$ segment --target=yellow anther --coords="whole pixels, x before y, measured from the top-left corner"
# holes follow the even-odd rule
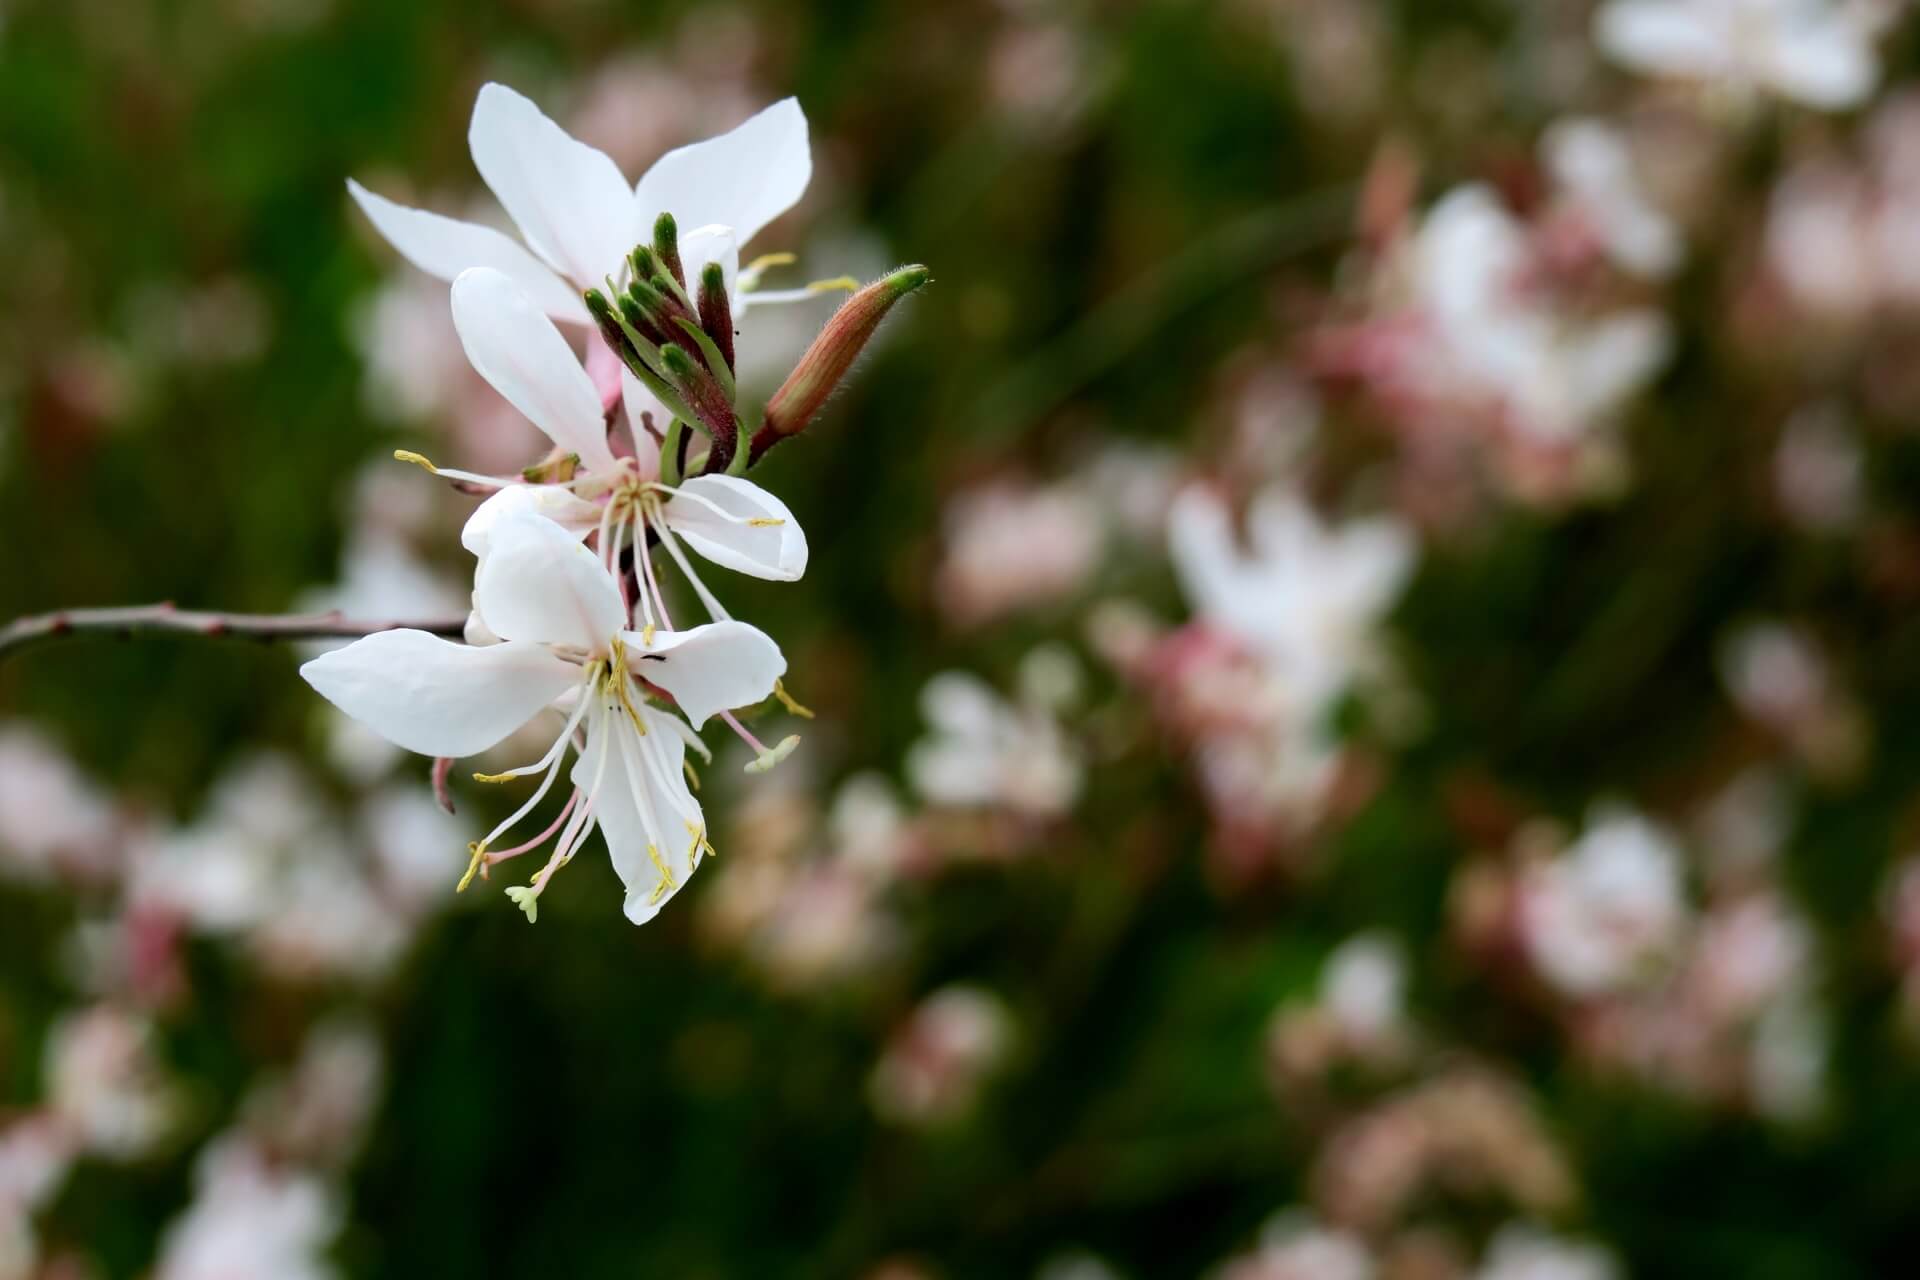
[[[751,527],[775,527],[784,525],[786,521],[782,518],[758,517],[746,520],[747,525]]]
[[[684,822],[685,827],[693,838],[693,842],[689,850],[689,859],[691,860],[694,852],[703,850],[706,856],[713,857],[717,856],[717,852],[707,838],[704,828],[689,822]]]
[[[655,625],[649,621],[644,627],[642,633],[643,644],[648,647],[651,647],[656,630]]]
[[[859,281],[850,275],[834,278],[814,281],[805,286],[807,292],[813,294],[841,291],[852,293],[858,292],[861,286]]]
[[[789,713],[809,720],[814,719],[816,715],[813,711],[796,701],[785,689],[782,681],[776,679],[773,688],[773,693],[776,698]]]
[[[469,865],[456,887],[456,893],[463,892],[471,883],[475,875],[483,866],[487,850],[481,842],[470,842],[468,848],[470,855]]]
[[[683,758],[682,763],[683,771],[687,778],[691,789],[696,792],[700,790],[700,781],[697,773],[689,761]]]
[[[510,782],[520,775],[510,772],[495,774],[488,774],[476,772],[472,776],[477,783],[496,784]]]
[[[754,259],[743,269],[742,274],[756,275],[772,267],[792,265],[798,261],[797,257],[794,253],[782,251],[760,255]]]
[[[415,451],[396,449],[392,456],[397,460],[414,464],[421,467],[432,474],[439,475],[438,469],[427,457]]]
[[[614,644],[609,678],[612,683],[620,705],[624,709],[640,736],[645,737],[648,731],[644,722],[631,700],[629,689],[629,679],[626,667],[625,647],[616,640]]]
[[[660,875],[660,879],[656,884],[648,905],[655,905],[669,892],[677,887],[669,867],[661,856],[657,846],[650,842],[647,848],[648,857]]]

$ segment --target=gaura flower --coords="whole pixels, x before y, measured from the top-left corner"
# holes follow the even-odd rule
[[[1560,192],[1561,201],[1573,210],[1615,266],[1633,275],[1654,280],[1669,278],[1680,266],[1685,248],[1678,227],[1648,196],[1635,174],[1634,159],[1625,131],[1594,117],[1572,117],[1557,122],[1547,130],[1540,145],[1544,163]]]
[[[1844,109],[1858,105],[1870,95],[1879,76],[1872,44],[1885,18],[1869,6],[1825,0],[1611,0],[1594,15],[1596,43],[1621,64],[1646,73],[1716,83],[1744,96],[1763,90],[1819,109]]]
[[[651,534],[679,566],[715,621],[729,616],[694,570],[686,548],[717,565],[764,579],[793,582],[805,572],[808,551],[804,533],[784,503],[754,482],[735,476],[702,474],[673,487],[659,480],[657,452],[649,448],[638,412],[631,419],[640,453],[616,456],[608,440],[606,422],[594,384],[555,325],[501,272],[479,267],[462,273],[452,286],[452,314],[463,345],[476,370],[563,452],[579,459],[571,478],[558,484],[526,484],[518,480],[436,468],[418,455],[401,454],[442,476],[497,490],[476,509],[463,531],[462,542],[476,557],[485,555],[492,527],[508,512],[532,510],[583,538],[597,531],[602,560],[616,566],[623,540],[637,548],[637,615],[644,626],[672,627],[646,548]]]
[[[489,749],[550,707],[562,712],[564,726],[536,762],[481,780],[500,781],[538,774],[541,779],[532,797],[471,850],[473,873],[543,845],[558,832],[551,856],[529,884],[507,891],[532,920],[545,885],[598,828],[626,889],[625,912],[637,924],[652,918],[710,850],[700,806],[689,790],[685,750],[706,751],[694,731],[712,717],[767,698],[786,665],[775,642],[753,627],[729,619],[680,631],[630,628],[631,617],[614,574],[573,532],[528,509],[506,511],[491,523],[474,582],[475,613],[499,643],[462,646],[410,628],[377,633],[305,664],[301,673],[323,697],[401,747],[430,756],[461,757]],[[528,815],[552,787],[571,746],[573,794],[550,827],[526,842],[497,852],[491,846]],[[653,704],[670,696],[680,716]]]
[[[692,279],[707,262],[722,263],[730,294],[739,275],[738,249],[799,199],[811,176],[807,121],[792,97],[774,104],[724,135],[667,152],[631,188],[612,159],[569,135],[522,94],[491,82],[477,96],[469,131],[469,146],[479,173],[521,233],[524,244],[490,228],[399,205],[349,180],[349,191],[377,228],[409,262],[448,281],[477,266],[507,275],[545,313],[568,323],[591,324],[581,293],[622,272],[626,252],[649,235],[659,214],[670,212],[684,229],[679,249]],[[756,274],[750,267],[736,310],[749,306]]]
[[[1316,719],[1372,656],[1374,628],[1394,603],[1412,568],[1418,547],[1412,534],[1400,521],[1382,516],[1329,527],[1301,497],[1276,487],[1257,496],[1246,519],[1250,543],[1244,550],[1236,541],[1230,511],[1217,493],[1193,486],[1177,497],[1169,514],[1169,546],[1175,570],[1199,617],[1263,658],[1310,717]]]

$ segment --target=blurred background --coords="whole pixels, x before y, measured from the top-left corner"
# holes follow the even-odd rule
[[[404,203],[505,225],[465,146],[478,86],[506,81],[635,178],[660,154],[797,94],[812,125],[812,186],[752,247],[799,254],[770,287],[924,261],[936,282],[901,306],[821,420],[754,474],[794,509],[813,551],[802,583],[726,582],[728,604],[785,646],[803,745],[762,779],[723,749],[702,793],[719,855],[655,922],[630,926],[597,840],[529,924],[490,882],[455,897],[466,847],[509,806],[456,771],[454,816],[435,807],[425,761],[385,747],[332,712],[294,674],[308,647],[188,638],[74,638],[0,663],[0,1277],[647,1276],[1601,1280],[1626,1276],[1869,1277],[1904,1273],[1920,1234],[1920,243],[1920,54],[1902,2],[1735,0],[951,0],[619,4],[612,0],[0,0],[0,618],[102,603],[458,617],[472,571],[456,537],[471,502],[390,456],[399,447],[483,471],[522,466],[542,442],[465,364],[440,283],[403,263],[347,198],[348,176]],[[832,295],[748,316],[741,372],[764,398],[834,309]]]

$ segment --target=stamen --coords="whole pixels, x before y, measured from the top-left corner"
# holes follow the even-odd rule
[[[769,749],[762,743],[734,716],[732,712],[723,710],[719,713],[719,717],[758,754],[766,754]]]
[[[751,293],[757,286],[760,278],[764,272],[772,268],[796,264],[798,257],[792,252],[775,252],[758,256],[741,269],[737,277],[737,287],[742,294]]]
[[[649,859],[660,876],[649,900],[649,905],[655,905],[670,892],[678,888],[670,868],[662,858],[657,845],[649,841],[647,852]]]
[[[534,808],[550,789],[564,759],[565,748],[592,702],[591,697],[583,696],[567,720],[561,733],[539,762],[509,773],[519,776],[544,767],[546,773],[537,789],[516,811],[500,824],[486,837],[469,848],[473,859],[456,892],[467,887],[491,843],[518,823]]]
[[[682,769],[692,791],[699,792],[701,784],[697,773],[690,762],[683,757],[681,764]]]
[[[691,865],[695,853],[703,851],[706,857],[717,857],[717,852],[708,839],[704,827],[686,821],[685,826],[692,838],[688,856]]]
[[[466,471],[440,468],[424,455],[410,450],[398,449],[393,452],[394,458],[420,467],[437,477],[495,489],[504,488],[519,482],[509,477],[488,476]]]
[[[511,849],[483,853],[485,869],[538,847],[555,834],[566,820],[581,797],[579,789],[575,788],[565,805],[550,825],[537,836]]]
[[[658,604],[658,610],[661,622],[669,631],[674,627],[667,608],[665,597],[659,586],[652,562],[651,551],[644,548],[644,538],[647,525],[644,516],[637,514],[636,546],[642,548],[638,554],[643,555],[643,569],[647,585]],[[657,523],[657,509],[654,514]]]
[[[656,525],[663,545],[679,567],[714,620],[719,621],[730,621],[730,616],[708,589],[694,570],[671,530],[664,521],[657,521]]]
[[[776,678],[773,688],[773,693],[775,697],[789,713],[810,721],[815,718],[815,712],[801,704],[788,693],[780,679]]]
[[[739,516],[726,510],[711,499],[683,488],[656,481],[645,486],[650,493],[664,493],[673,499],[701,506],[725,522],[736,525],[765,527],[781,525],[786,522],[781,518]]]
[[[631,538],[636,565],[634,576],[639,598],[638,602],[648,644],[654,628],[655,600],[659,595],[657,584],[653,580],[650,550],[646,547],[646,525],[639,504],[635,502],[631,516]],[[658,608],[664,617],[665,604],[662,599]]]

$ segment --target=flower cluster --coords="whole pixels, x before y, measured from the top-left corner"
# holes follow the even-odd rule
[[[506,891],[532,921],[551,878],[599,831],[625,888],[625,914],[637,924],[652,918],[713,850],[688,752],[712,760],[697,730],[719,718],[755,751],[748,772],[764,772],[794,750],[796,735],[767,747],[735,715],[772,697],[801,714],[780,684],[787,660],[770,636],[730,615],[695,569],[694,558],[765,580],[794,581],[806,571],[807,541],[789,508],[741,473],[772,445],[806,427],[895,300],[927,279],[923,269],[900,271],[850,300],[771,401],[751,440],[737,403],[734,315],[756,303],[811,298],[817,287],[780,294],[755,288],[768,259],[741,268],[740,247],[800,198],[811,172],[806,120],[792,99],[773,105],[722,137],[667,153],[631,188],[610,157],[573,138],[514,90],[492,83],[480,90],[469,135],[475,165],[521,233],[524,244],[488,228],[401,206],[350,182],[350,191],[375,225],[417,267],[449,281],[453,323],[471,366],[549,441],[552,449],[517,477],[439,468],[416,452],[397,455],[483,498],[460,534],[476,565],[464,644],[406,627],[378,633],[309,661],[301,673],[328,700],[393,744],[446,762],[490,750],[533,721],[550,717],[557,729],[534,763],[475,777],[495,784],[537,778],[528,799],[473,847],[464,886],[506,860],[551,847],[531,881]],[[655,551],[676,566],[708,620],[677,625]],[[571,787],[556,816],[532,837],[514,836],[565,771]],[[588,327],[584,362],[555,323]]]

